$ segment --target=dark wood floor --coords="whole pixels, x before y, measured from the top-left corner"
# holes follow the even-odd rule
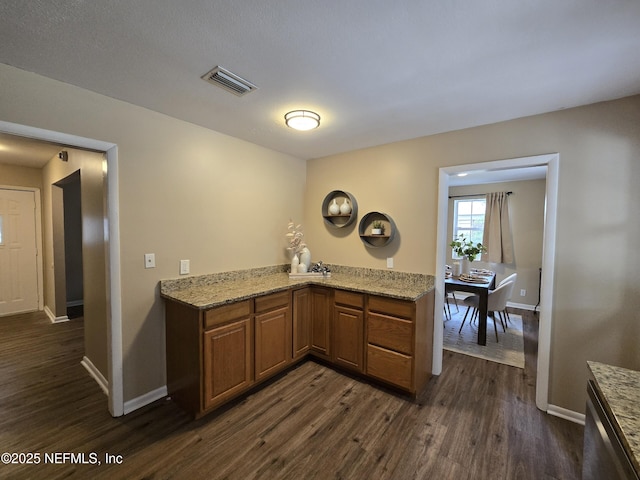
[[[255,393],[197,421],[192,421],[171,400],[162,400],[117,420],[108,415],[105,396],[79,363],[83,354],[82,319],[52,326],[42,313],[0,318],[0,452],[39,453],[40,464],[0,466],[0,478],[21,479],[96,478],[121,479],[398,479],[580,479],[582,427],[541,412],[535,407],[535,362],[537,322],[531,313],[524,314],[527,367],[523,370],[445,351],[443,374],[433,379],[415,402],[313,362],[306,362]],[[55,453],[85,454],[85,461],[101,460],[101,465],[73,464],[69,458],[44,456]],[[122,464],[105,464],[107,454],[122,456]],[[45,460],[56,460],[65,463],[45,464]]]

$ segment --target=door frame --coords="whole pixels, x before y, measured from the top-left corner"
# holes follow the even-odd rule
[[[108,366],[107,378],[108,382],[108,408],[111,415],[115,417],[124,415],[123,372],[122,312],[121,290],[120,247],[118,183],[118,146],[113,143],[8,122],[0,121],[0,132],[49,142],[73,148],[88,149],[105,153],[106,160],[103,166],[106,170],[105,213],[106,220],[105,224],[107,305],[108,336],[107,340]]]
[[[442,372],[443,350],[443,324],[442,319],[444,304],[444,286],[446,255],[448,243],[447,238],[449,176],[464,172],[501,170],[540,166],[547,166],[545,198],[545,209],[543,239],[542,272],[540,291],[539,326],[536,390],[536,406],[547,413],[549,406],[549,390],[551,343],[555,261],[556,223],[558,200],[559,153],[540,155],[439,168],[439,182],[436,259],[434,344],[433,361],[433,373],[438,375]]]
[[[40,188],[4,185],[0,184],[0,189],[5,190],[11,190],[26,191],[34,193],[35,209],[35,221],[36,243],[37,259],[36,257],[37,277],[38,310],[43,310],[44,306],[43,272],[43,249],[42,226],[41,197],[41,193]]]

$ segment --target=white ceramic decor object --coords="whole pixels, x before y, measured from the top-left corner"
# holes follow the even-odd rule
[[[346,215],[350,214],[352,209],[348,199],[346,197],[343,202],[339,209],[341,214]]]
[[[311,265],[311,254],[310,250],[306,247],[305,247],[301,250],[300,255],[300,260],[299,258],[300,264],[305,264],[307,272],[310,269]]]
[[[330,215],[338,215],[340,212],[340,207],[338,204],[336,199],[334,198],[328,209]]]
[[[462,273],[467,274],[469,274],[471,269],[471,264],[472,262],[466,256],[462,258],[461,263],[461,267]]]

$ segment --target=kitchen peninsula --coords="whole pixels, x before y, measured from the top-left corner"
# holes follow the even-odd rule
[[[175,401],[197,418],[247,391],[268,378],[311,356],[339,369],[360,375],[414,396],[423,388],[431,375],[433,326],[434,277],[429,275],[332,265],[332,276],[290,279],[286,271],[287,265],[181,278],[161,281],[161,294],[166,303],[167,384],[169,393]]]

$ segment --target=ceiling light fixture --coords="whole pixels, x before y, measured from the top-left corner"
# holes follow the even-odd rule
[[[315,112],[304,110],[293,110],[284,115],[286,125],[291,128],[302,131],[312,130],[318,127],[320,123],[320,116]]]

